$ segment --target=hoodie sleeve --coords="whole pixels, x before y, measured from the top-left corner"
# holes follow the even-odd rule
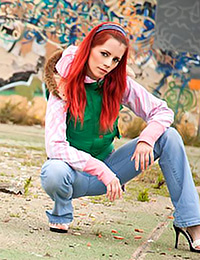
[[[72,147],[66,139],[66,126],[67,128],[66,119],[66,102],[59,98],[55,96],[51,93],[48,100],[46,113],[45,128],[45,144],[46,148],[47,156],[52,159],[58,159],[62,160],[66,162],[75,170],[80,171],[84,171],[92,175],[94,175],[107,186],[111,182],[115,175],[103,162],[91,156],[90,154]]]
[[[156,97],[147,91],[146,89],[129,77],[127,77],[127,87],[123,97],[122,104],[126,106],[132,110],[136,115],[140,117],[147,122],[147,126],[141,133],[139,137],[139,142],[143,141],[149,144],[153,147],[156,141],[173,122],[174,114],[172,110],[168,107],[166,102]]]

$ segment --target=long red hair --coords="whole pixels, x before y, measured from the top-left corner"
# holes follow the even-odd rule
[[[76,123],[77,118],[80,118],[81,122],[83,123],[85,107],[86,105],[86,93],[84,85],[84,81],[86,74],[86,67],[90,52],[93,47],[104,44],[109,38],[114,38],[127,47],[125,52],[118,65],[109,73],[104,77],[103,90],[102,109],[100,117],[100,127],[102,131],[111,130],[116,119],[118,115],[123,94],[126,88],[126,68],[128,53],[128,39],[120,32],[116,30],[110,29],[103,30],[97,33],[96,32],[101,25],[106,23],[102,23],[91,30],[91,32],[87,35],[79,46],[76,53],[68,74],[66,78],[61,78],[57,88],[64,87],[65,91],[65,95],[67,99],[67,107],[74,118]]]

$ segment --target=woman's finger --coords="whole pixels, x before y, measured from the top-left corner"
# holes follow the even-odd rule
[[[107,191],[106,195],[108,198],[109,199],[110,199],[111,189],[111,184],[108,184],[107,187]]]
[[[149,164],[149,156],[150,156],[148,152],[146,155],[145,153],[145,168],[146,170]]]
[[[121,198],[122,196],[122,192],[120,184],[118,184],[116,188],[115,199],[117,198]]]
[[[153,149],[152,149],[150,154],[151,164],[149,165],[153,165],[154,161],[154,156]]]
[[[118,191],[118,194],[119,198],[122,198],[122,191],[121,184]]]
[[[135,168],[137,172],[139,168],[139,160],[140,156],[137,152],[135,155]]]
[[[140,163],[141,169],[143,172],[144,168],[144,154],[142,152],[140,155]]]
[[[114,190],[113,185],[112,183],[111,188],[112,186],[110,194],[110,198],[109,198],[111,202],[113,200],[113,196]]]
[[[113,202],[116,198],[118,191],[118,183],[117,182],[112,186],[114,186],[113,189],[112,200]]]
[[[131,158],[131,162],[132,161],[135,159],[136,153],[136,149]]]

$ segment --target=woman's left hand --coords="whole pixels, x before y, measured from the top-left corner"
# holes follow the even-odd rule
[[[114,201],[117,197],[120,198],[122,198],[122,191],[120,182],[118,178],[116,177],[114,177],[112,181],[107,185],[107,192],[106,196],[108,197],[110,201]]]
[[[139,141],[136,147],[135,151],[131,159],[131,160],[135,160],[135,168],[138,172],[139,167],[139,163],[140,163],[141,169],[141,171],[146,170],[149,164],[151,165],[155,162],[154,161],[153,147],[146,143],[141,141],[140,143]]]

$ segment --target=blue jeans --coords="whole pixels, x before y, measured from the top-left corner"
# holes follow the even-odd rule
[[[154,146],[154,155],[155,159],[159,158],[159,164],[164,175],[171,198],[173,204],[175,208],[174,217],[174,225],[181,227],[185,227],[189,226],[200,225],[200,216],[199,197],[194,184],[189,164],[181,137],[174,128],[169,128],[164,133],[157,141]],[[41,173],[41,181],[44,189],[54,202],[54,210],[46,211],[50,223],[70,223],[73,219],[73,214],[72,199],[84,196],[89,196],[105,194],[106,192],[106,187],[102,182],[98,180],[96,176],[92,176],[84,172],[75,171],[66,163],[60,160],[53,159],[49,159],[43,165]],[[105,161],[106,165],[116,174],[119,179],[121,184],[124,184],[132,179],[140,173],[140,170],[136,171],[134,163],[131,159],[137,144],[137,138],[130,141],[111,154]]]

